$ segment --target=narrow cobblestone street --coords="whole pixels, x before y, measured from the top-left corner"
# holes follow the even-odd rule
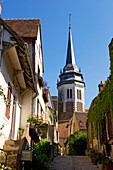
[[[50,170],[98,170],[98,169],[97,165],[93,165],[91,162],[90,158],[89,158],[86,156],[59,156],[55,157],[50,166]]]

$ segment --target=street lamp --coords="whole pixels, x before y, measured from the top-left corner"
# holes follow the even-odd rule
[[[0,4],[0,17],[1,19],[1,14],[2,6],[0,2]]]

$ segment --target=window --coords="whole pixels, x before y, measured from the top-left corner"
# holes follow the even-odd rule
[[[81,93],[81,90],[78,90],[77,88],[77,99],[81,99],[80,100],[82,99]]]
[[[72,98],[72,89],[70,89],[70,98]]]
[[[10,115],[10,106],[11,98],[11,94],[12,90],[10,82],[8,84],[8,91],[7,95],[8,105],[6,105],[6,111],[5,115],[9,121]]]
[[[67,99],[69,99],[69,89],[67,89]]]
[[[67,99],[70,99],[68,98],[72,99],[72,89],[67,89]]]

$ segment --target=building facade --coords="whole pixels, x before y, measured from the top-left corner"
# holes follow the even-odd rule
[[[87,126],[88,130],[88,147],[91,148],[92,148],[102,153],[106,154],[106,156],[109,156],[112,160],[113,158],[113,39],[112,39],[109,45],[110,64],[110,75],[104,83],[101,81],[98,87],[99,87],[99,92],[97,96],[93,99],[89,109],[88,116],[88,122]]]

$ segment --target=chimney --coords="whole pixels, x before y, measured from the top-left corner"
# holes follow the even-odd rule
[[[0,19],[1,17],[2,6],[0,2],[0,4]]]
[[[102,91],[103,86],[103,82],[102,80],[98,86],[99,88],[99,92]]]

